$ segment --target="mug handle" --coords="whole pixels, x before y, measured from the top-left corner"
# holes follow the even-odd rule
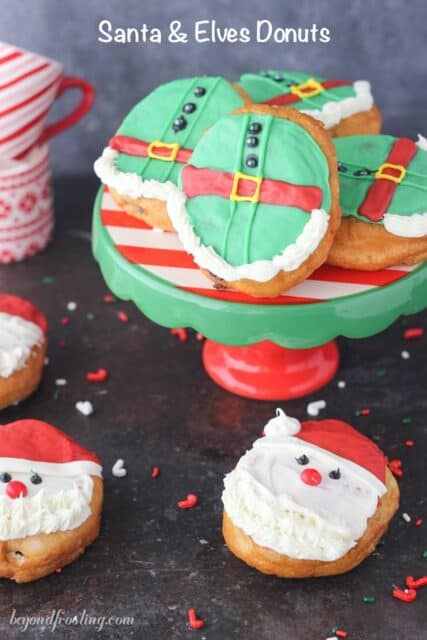
[[[95,99],[95,91],[92,85],[87,81],[82,78],[71,76],[65,76],[61,82],[56,97],[56,99],[63,95],[68,89],[79,89],[82,94],[80,102],[72,112],[60,120],[47,126],[42,134],[40,142],[45,142],[55,136],[76,124],[81,119],[82,119],[91,108]]]

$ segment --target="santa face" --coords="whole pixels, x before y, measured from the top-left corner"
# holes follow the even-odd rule
[[[267,432],[266,437],[256,440],[253,448],[243,456],[234,470],[226,477],[223,498],[224,506],[231,520],[258,544],[294,558],[332,561],[341,557],[355,545],[366,529],[368,519],[376,511],[382,485],[362,472],[352,463],[298,438],[286,435],[282,437]]]
[[[3,468],[0,460],[0,540],[21,538],[42,533],[51,533],[55,531],[66,531],[80,526],[91,514],[90,504],[92,499],[93,483],[91,476],[86,474],[74,475],[56,475],[45,470],[43,463],[34,463],[33,467],[27,471],[14,471]]]

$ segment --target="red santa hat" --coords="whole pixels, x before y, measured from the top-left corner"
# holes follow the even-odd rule
[[[264,430],[266,435],[275,439],[283,437],[298,441],[302,441],[312,448],[320,449],[327,452],[343,465],[347,464],[356,465],[366,478],[374,476],[380,483],[385,484],[386,459],[383,453],[374,442],[359,432],[347,423],[339,420],[331,419],[316,421],[306,421],[302,423],[295,419],[287,416],[281,409],[277,409],[275,418],[269,421]]]
[[[30,302],[22,298],[8,294],[0,294],[0,312],[6,313],[13,316],[17,316],[23,319],[33,323],[39,326],[45,335],[47,333],[48,325],[47,321],[44,315],[40,312],[38,308]]]
[[[0,426],[0,471],[7,472],[28,472],[35,471],[52,475],[65,476],[86,474],[101,476],[102,468],[99,460],[96,454],[84,448],[63,432],[47,423],[36,420],[25,419]]]

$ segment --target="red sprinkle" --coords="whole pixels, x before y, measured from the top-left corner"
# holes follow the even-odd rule
[[[65,340],[61,340],[58,344],[59,348],[61,348],[61,349],[65,348],[66,344]]]
[[[70,322],[70,318],[66,316],[64,316],[61,320],[61,325],[65,326],[69,324]]]
[[[155,479],[159,476],[160,472],[160,471],[159,467],[156,466],[152,468],[151,476],[154,480]]]
[[[395,588],[392,592],[393,597],[404,602],[412,602],[416,599],[417,595],[417,593],[415,589],[411,588],[405,590],[401,590],[397,588]]]
[[[94,372],[88,372],[86,375],[87,380],[90,382],[104,382],[108,377],[108,371],[105,369],[101,368]]]
[[[414,445],[414,441],[412,440],[407,440],[405,443],[406,446],[409,447],[413,447]]]
[[[405,330],[403,338],[407,340],[418,339],[422,338],[424,334],[424,328],[420,328],[416,327],[418,328],[412,328]]]
[[[177,503],[177,506],[182,509],[190,509],[194,507],[198,504],[198,498],[196,494],[188,493],[186,499],[182,500]]]
[[[60,573],[62,573],[62,567],[59,567],[55,569],[55,572],[59,574]]]
[[[360,410],[360,415],[365,416],[372,414],[371,413],[371,409],[367,408],[364,408]]]
[[[117,314],[117,317],[121,322],[126,323],[127,323],[129,319],[127,314],[125,312],[121,311],[120,310]]]
[[[423,520],[420,518],[415,521],[415,526],[418,527],[422,525],[423,524]]]
[[[346,638],[348,636],[348,632],[347,632],[344,630],[339,629],[335,631],[335,635],[340,638]]]
[[[402,465],[402,461],[399,459],[393,459],[395,460],[391,460],[388,462],[388,466],[390,470],[396,477],[401,478],[403,475]]]
[[[176,336],[177,336],[180,341],[182,342],[187,340],[188,338],[187,330],[184,328],[174,328],[170,330],[171,335]]]
[[[406,579],[406,585],[410,591],[412,589],[417,589],[427,585],[427,576],[422,576],[422,577],[418,579],[414,579],[414,577],[412,576],[407,576]]]
[[[188,611],[188,620],[189,624],[192,629],[202,629],[204,626],[204,621],[200,619],[197,618],[196,612],[194,608],[189,608]]]
[[[110,294],[106,294],[105,296],[104,294],[104,302],[109,303],[110,303],[114,302],[115,298]]]

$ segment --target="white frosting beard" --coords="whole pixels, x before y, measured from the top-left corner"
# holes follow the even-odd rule
[[[240,528],[259,545],[296,559],[334,561],[345,555],[365,532],[368,518],[375,513],[379,496],[385,494],[386,488],[376,478],[367,472],[358,474],[358,466],[338,459],[319,448],[293,437],[282,439],[267,436],[256,441],[253,448],[242,457],[233,471],[225,477],[222,499],[227,514],[233,523]],[[310,461],[307,467],[313,467],[321,473],[322,481],[318,486],[308,486],[300,479],[300,473],[305,468],[297,463],[296,458],[306,453]],[[337,480],[329,478],[329,472],[340,467],[341,478]]]
[[[322,209],[313,210],[303,230],[294,243],[287,246],[282,253],[275,256],[270,260],[258,260],[252,263],[235,266],[228,263],[211,247],[203,245],[191,225],[185,204],[186,198],[182,191],[167,199],[167,210],[173,225],[177,232],[180,240],[187,252],[193,255],[195,261],[199,266],[208,270],[216,276],[227,281],[234,281],[246,278],[260,282],[265,282],[270,280],[281,271],[292,271],[296,269],[316,250],[327,231],[329,218],[328,214]]]
[[[106,147],[101,156],[94,162],[94,170],[96,174],[105,185],[112,188],[121,195],[136,199],[142,197],[162,200],[165,201],[176,193],[180,193],[178,187],[170,181],[162,183],[155,180],[143,180],[140,176],[135,173],[125,172],[119,171],[116,166],[116,161],[118,154],[116,150]]]
[[[25,366],[26,362],[30,355],[32,349],[37,345],[41,344],[43,340],[43,333],[40,327],[34,323],[30,322],[19,317],[2,312],[0,312],[0,377],[8,377]]]
[[[92,514],[90,506],[93,489],[93,479],[88,475],[77,476],[65,478],[53,476],[49,477],[44,475],[41,485],[33,485],[30,481],[28,473],[12,473],[12,479],[24,482],[28,490],[28,496],[11,499],[5,493],[7,483],[1,484],[0,489],[0,540],[23,538],[43,533],[47,534],[59,531],[65,531],[77,528]],[[34,469],[37,470],[37,463],[34,463]]]
[[[313,109],[301,110],[305,113],[321,121],[327,130],[335,126],[344,119],[360,112],[367,111],[372,108],[374,103],[369,82],[360,80],[355,82],[352,87],[357,95],[338,101],[332,101],[327,103],[320,109]]]

